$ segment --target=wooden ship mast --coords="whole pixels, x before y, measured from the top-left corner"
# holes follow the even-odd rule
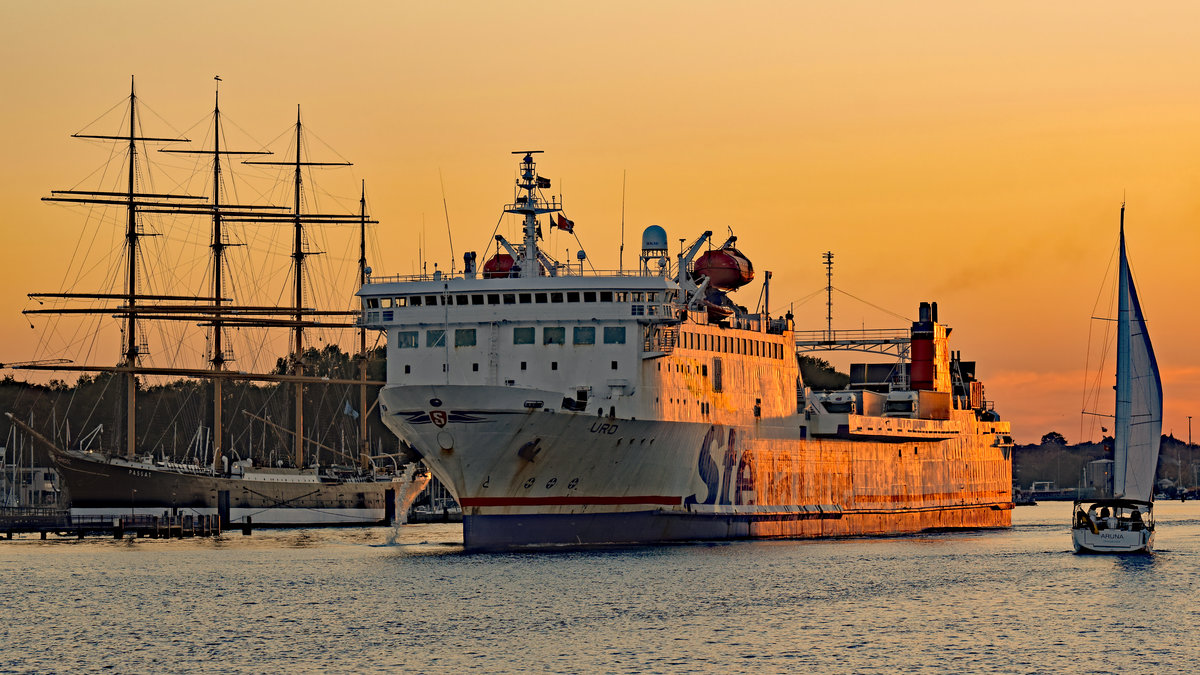
[[[364,359],[358,380],[305,376],[302,359],[304,328],[345,328],[357,325],[343,319],[359,315],[357,311],[318,310],[304,306],[305,257],[318,253],[304,249],[306,222],[360,224],[360,286],[365,280],[365,226],[370,223],[365,210],[365,190],[359,215],[302,213],[302,167],[347,166],[350,162],[313,162],[302,159],[302,123],[297,109],[295,158],[289,162],[245,161],[241,163],[293,167],[294,196],[292,210],[279,206],[224,203],[221,192],[222,156],[272,154],[264,150],[232,150],[221,147],[221,122],[218,91],[213,112],[213,146],[210,150],[163,148],[159,152],[212,156],[213,191],[211,197],[137,192],[137,142],[178,143],[189,139],[142,136],[136,134],[136,96],[131,83],[128,134],[119,136],[76,134],[72,137],[128,142],[128,178],[125,192],[65,190],[54,192],[43,201],[124,206],[127,210],[124,249],[125,293],[31,293],[28,297],[124,301],[116,307],[67,307],[26,310],[25,314],[107,314],[123,320],[122,358],[116,366],[64,363],[60,360],[10,364],[13,369],[119,373],[125,377],[123,452],[128,459],[136,455],[136,392],[138,375],[163,375],[212,380],[213,468],[220,469],[224,428],[222,384],[225,379],[289,383],[294,386],[293,426],[295,465],[304,467],[303,400],[305,383],[360,386],[360,459],[366,464],[366,387],[385,383],[367,380]],[[139,238],[152,235],[141,230],[139,215],[151,213],[209,215],[212,221],[211,244],[212,266],[211,295],[142,294],[138,290]],[[289,307],[235,305],[223,287],[225,250],[231,246],[223,225],[233,222],[289,222],[293,224],[293,304]],[[138,341],[138,320],[195,322],[210,329],[209,369],[145,366],[140,357],[147,351]],[[224,332],[227,327],[290,328],[289,374],[230,371]],[[365,352],[365,329],[360,328],[360,349]]]

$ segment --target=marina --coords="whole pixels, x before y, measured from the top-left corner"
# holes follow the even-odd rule
[[[187,537],[216,537],[223,533],[222,525],[228,526],[228,516],[217,515],[165,514],[161,516],[138,515],[110,516],[74,515],[65,510],[31,509],[0,509],[0,535],[11,541],[15,536],[37,534],[41,540],[47,540],[51,534],[56,538],[69,538],[82,539],[91,536],[122,538],[181,539]],[[241,534],[248,535],[252,532],[252,522],[248,521],[240,525]]]

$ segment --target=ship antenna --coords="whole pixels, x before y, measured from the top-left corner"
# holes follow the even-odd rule
[[[625,209],[626,187],[626,180],[627,170],[623,170],[622,193],[621,222],[621,235],[619,257],[619,271],[623,275],[623,258],[625,227]]]
[[[455,255],[453,245],[452,235],[448,213],[448,208],[445,194],[444,181],[442,174],[442,170],[439,167],[439,180],[441,187],[445,217],[451,256],[451,274],[454,274]]]

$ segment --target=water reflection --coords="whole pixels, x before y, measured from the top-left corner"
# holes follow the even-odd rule
[[[1162,505],[1158,520],[1160,553],[1152,556],[1077,556],[1070,552],[1070,504],[1019,508],[1011,530],[874,539],[735,542],[542,553],[463,554],[460,525],[437,524],[351,530],[256,530],[251,537],[230,532],[218,539],[114,541],[110,539],[0,542],[0,575],[10,580],[0,598],[0,613],[19,618],[20,630],[5,632],[0,671],[171,670],[175,672],[294,670],[457,672],[868,672],[913,671],[948,672],[1135,672],[1170,669],[1171,655],[1200,653],[1191,599],[1200,577],[1200,503]],[[1126,644],[1120,651],[1096,646]]]

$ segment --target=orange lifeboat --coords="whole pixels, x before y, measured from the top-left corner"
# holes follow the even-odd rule
[[[698,281],[700,276],[707,276],[710,280],[710,287],[723,290],[734,290],[749,283],[754,277],[753,265],[737,248],[729,247],[705,252],[695,261],[693,275]]]
[[[512,256],[506,253],[497,253],[487,260],[483,267],[483,277],[488,279],[497,278],[510,278],[515,262]]]

